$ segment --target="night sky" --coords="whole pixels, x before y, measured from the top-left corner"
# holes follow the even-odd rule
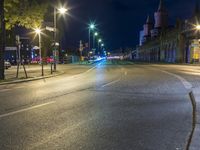
[[[106,45],[109,49],[114,50],[120,48],[130,47],[134,48],[138,43],[139,36],[139,32],[142,28],[143,24],[145,23],[147,14],[151,15],[152,19],[154,12],[158,9],[159,0],[67,0],[67,4],[71,7],[70,13],[71,15],[67,17],[65,21],[66,25],[64,40],[64,48],[74,47],[78,47],[79,40],[87,41],[88,34],[87,25],[90,21],[95,21],[98,26],[98,28],[101,33]],[[169,13],[169,18],[170,24],[174,25],[176,18],[185,19],[189,17],[193,14],[195,3],[196,5],[196,0],[164,0],[165,6]]]

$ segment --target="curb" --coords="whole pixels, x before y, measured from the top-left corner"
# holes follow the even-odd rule
[[[23,80],[18,80],[14,81],[4,82],[0,83],[0,85],[4,85],[11,84],[20,83],[34,81],[48,78],[59,76],[65,73],[66,72],[61,72],[61,73],[53,75],[51,75],[40,77],[36,77],[28,79],[23,79],[25,80],[21,79]]]
[[[189,93],[189,95],[192,103],[193,109],[193,120],[192,131],[190,135],[190,137],[188,141],[187,148],[187,150],[199,150],[200,146],[200,141],[199,143],[200,139],[200,115],[199,117],[200,113],[200,89],[192,89],[194,90]]]
[[[63,74],[66,72],[61,72],[61,73],[53,75],[50,75],[42,77],[37,77],[29,79],[19,80],[15,81],[5,82],[0,83],[0,85],[4,85],[11,84],[20,83],[34,81],[44,79],[58,76]],[[83,73],[87,72],[97,67],[98,63],[97,64],[93,65],[95,64],[92,65],[93,67],[84,72]]]

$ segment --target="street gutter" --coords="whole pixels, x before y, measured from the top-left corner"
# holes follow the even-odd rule
[[[63,72],[61,72],[57,74],[44,76],[42,77],[43,76],[31,78],[18,80],[11,81],[7,81],[0,83],[0,85],[4,85],[13,84],[27,82],[34,81],[38,80],[45,79],[58,76],[65,74],[64,70]],[[78,75],[84,73],[90,72],[90,71],[94,69],[100,64],[101,64],[101,61],[99,61],[99,62],[91,64],[91,68],[81,73],[75,74]],[[75,76],[74,74],[73,76]]]
[[[38,80],[45,79],[58,76],[62,75],[66,72],[62,72],[57,74],[44,76],[30,78],[26,79],[16,80],[12,81],[8,81],[0,83],[0,85],[14,84],[19,83],[27,82],[34,81]]]
[[[200,88],[194,88],[190,93],[190,98],[192,102],[193,108],[193,128],[189,141],[188,140],[187,150],[199,150],[200,148]]]

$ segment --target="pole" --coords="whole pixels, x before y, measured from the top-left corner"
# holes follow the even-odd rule
[[[100,50],[99,46],[100,48],[100,42],[98,42],[98,54]]]
[[[57,18],[56,13],[56,9],[54,6],[54,49],[53,53],[54,57],[54,72],[56,69],[56,44],[57,30],[57,23],[56,20],[57,20],[56,16]]]
[[[42,48],[41,37],[41,33],[38,34],[39,38],[39,49],[40,57],[41,71],[42,72],[41,75],[44,76],[44,70],[43,66],[42,53]]]
[[[89,50],[90,52],[91,40],[90,42],[90,37],[91,31],[89,27]]]
[[[41,45],[41,33],[38,34],[39,38],[39,49],[40,61],[40,65],[42,62],[42,58]]]
[[[95,49],[95,35],[93,33],[93,49]]]
[[[5,75],[4,72],[5,74],[4,65],[4,60],[5,44],[5,36],[6,38],[5,33],[5,25],[4,10],[4,0],[1,0],[0,3],[0,79],[4,80],[5,79]]]

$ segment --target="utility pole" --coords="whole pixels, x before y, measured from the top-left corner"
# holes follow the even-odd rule
[[[57,38],[57,11],[55,5],[54,7],[54,49],[53,53],[54,59],[54,71],[56,71],[57,67],[56,65],[57,61],[57,50],[56,46]]]
[[[4,9],[4,0],[0,0],[0,80],[4,80],[5,79],[4,68],[4,60],[5,44],[5,36],[6,38],[5,33],[5,24]]]

